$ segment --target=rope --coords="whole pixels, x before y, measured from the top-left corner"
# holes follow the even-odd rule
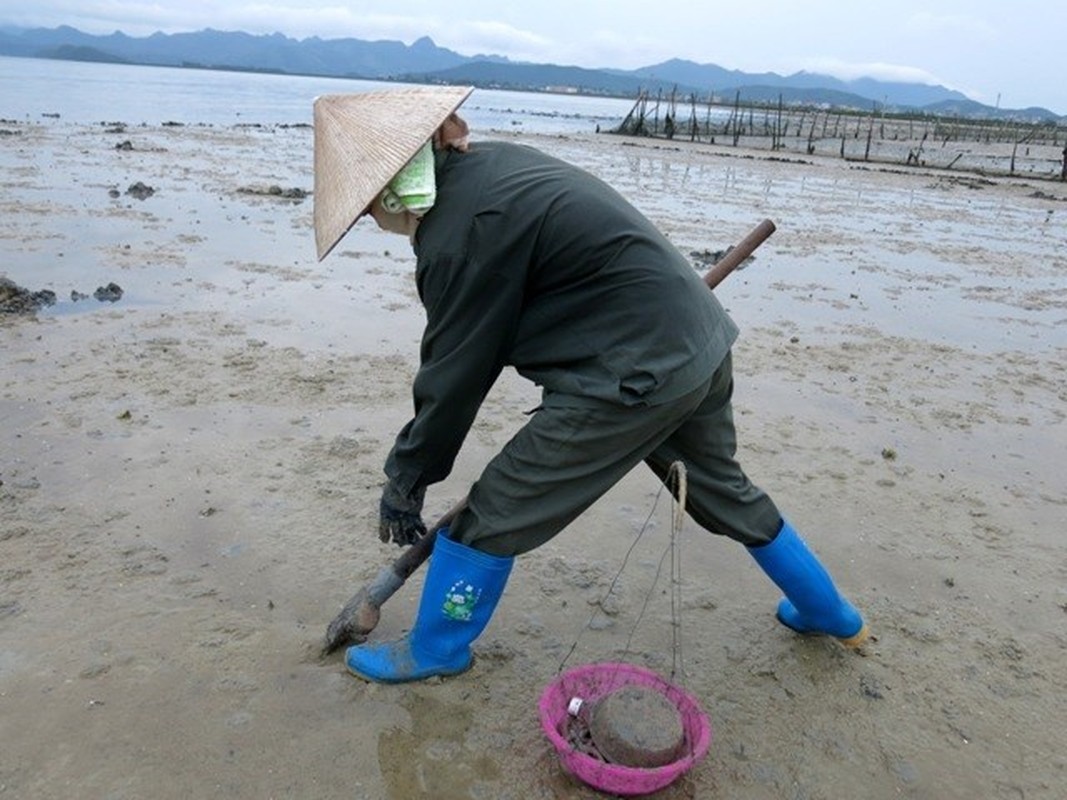
[[[623,654],[628,656],[636,632],[644,617],[664,569],[664,562],[670,557],[671,648],[672,655],[671,680],[680,675],[684,686],[684,668],[681,620],[682,602],[682,563],[681,532],[684,524],[687,493],[687,472],[683,462],[677,461],[672,463],[666,477],[640,530],[628,549],[604,596],[594,609],[585,625],[580,631],[560,663],[557,671],[562,672],[586,631],[590,630],[605,601],[612,595],[632,555],[648,528],[656,512],[664,490],[670,488],[674,497],[669,541],[658,561],[656,572],[651,585],[646,593],[637,617],[628,634]]]
[[[687,494],[687,472],[683,462],[677,460],[671,466],[668,476],[668,483],[673,476],[675,487],[674,493],[676,498],[670,536],[670,549],[672,556],[671,583],[672,666],[671,679],[681,673],[681,681],[684,686],[684,665],[681,621],[682,603],[682,562],[681,531],[684,523]]]

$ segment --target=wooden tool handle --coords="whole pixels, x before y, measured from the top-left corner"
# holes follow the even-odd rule
[[[754,250],[776,230],[775,224],[769,219],[765,219],[754,228],[736,245],[727,252],[705,275],[704,280],[710,289],[714,289],[718,284],[752,254]]]

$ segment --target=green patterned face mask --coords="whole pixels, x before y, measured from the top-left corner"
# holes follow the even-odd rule
[[[382,197],[383,207],[391,213],[400,213],[404,209],[420,215],[432,208],[436,199],[435,167],[432,144],[428,141],[416,154],[413,158],[390,182]]]

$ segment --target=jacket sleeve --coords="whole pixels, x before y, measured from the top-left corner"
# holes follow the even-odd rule
[[[400,432],[384,467],[387,475],[405,495],[446,478],[483,401],[504,366],[521,311],[524,286],[521,267],[509,256],[515,252],[498,233],[496,214],[484,214],[474,219],[465,247],[450,253],[421,258],[417,269],[419,294],[428,316],[419,354],[421,362],[413,385],[414,416]]]

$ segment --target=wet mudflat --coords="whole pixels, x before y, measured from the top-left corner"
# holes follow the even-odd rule
[[[10,124],[0,142],[0,271],[19,286],[56,293],[54,306],[0,318],[0,797],[595,798],[562,772],[537,723],[536,698],[580,638],[567,664],[626,659],[668,674],[678,662],[660,559],[669,543],[670,511],[650,473],[638,469],[553,542],[521,559],[468,675],[416,686],[370,686],[346,675],[340,658],[318,659],[324,628],[346,599],[397,552],[377,542],[375,519],[382,463],[397,429],[408,419],[421,320],[407,244],[361,223],[326,262],[315,262],[311,231],[311,132],[303,127],[83,126],[50,121]],[[877,638],[861,656],[784,631],[772,618],[777,593],[738,546],[685,526],[680,683],[701,700],[716,732],[706,761],[661,797],[771,798],[910,797],[1059,798],[1067,773],[1060,732],[1067,716],[1065,498],[1060,463],[1067,444],[1067,189],[1056,183],[861,165],[611,137],[517,137],[597,172],[656,220],[686,254],[724,249],[765,216],[780,228],[750,263],[716,290],[743,330],[734,355],[741,460],[808,538],[867,617]],[[446,512],[537,402],[537,390],[506,373],[485,404],[449,480],[429,490],[427,517]],[[376,636],[399,636],[410,622],[422,583],[418,574],[386,606]],[[111,282],[125,290],[118,302],[71,301]],[[610,597],[607,592],[637,534],[643,535]],[[152,194],[126,194],[139,181]]]

